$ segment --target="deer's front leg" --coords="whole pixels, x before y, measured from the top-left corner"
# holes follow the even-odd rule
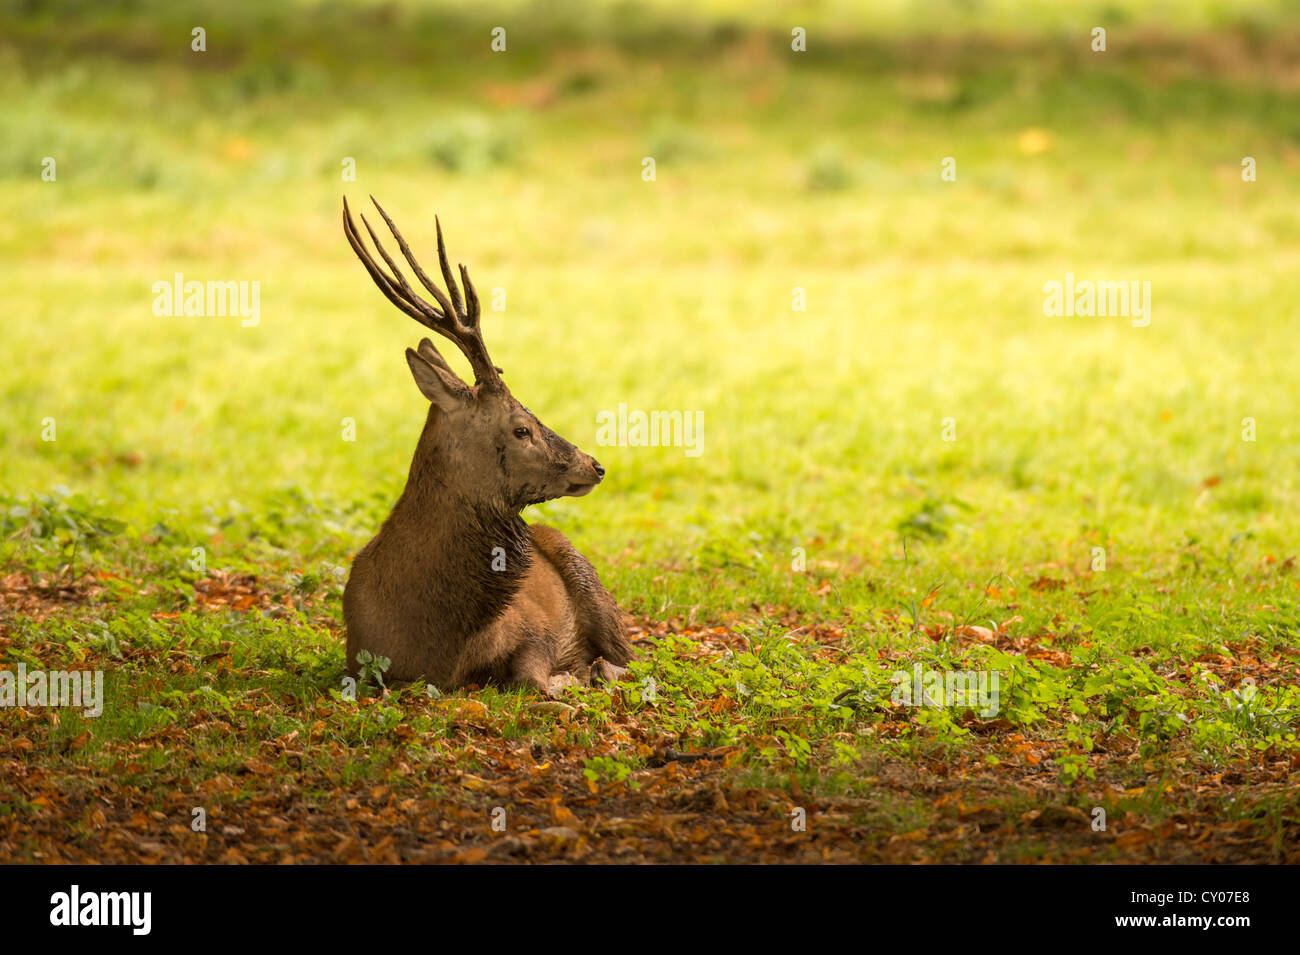
[[[613,664],[601,657],[597,657],[591,664],[588,682],[593,685],[616,682],[622,679],[628,673],[627,668]]]
[[[554,670],[557,660],[555,642],[548,634],[530,634],[524,638],[508,661],[509,680],[510,684],[530,686],[548,697],[558,697],[563,687],[579,682],[567,673],[554,674]]]

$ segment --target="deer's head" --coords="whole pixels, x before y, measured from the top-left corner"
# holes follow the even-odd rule
[[[465,266],[459,265],[463,299],[448,262],[439,222],[437,229],[439,261],[446,288],[445,295],[419,266],[392,220],[371,197],[412,271],[436,301],[436,306],[417,296],[362,214],[362,221],[391,275],[375,262],[360,237],[344,199],[344,230],[352,247],[381,291],[402,312],[454,342],[469,362],[475,378],[472,388],[453,371],[429,338],[423,338],[416,349],[406,349],[406,358],[418,389],[432,403],[427,426],[437,428],[438,451],[458,493],[468,500],[500,503],[515,509],[563,496],[582,496],[602,480],[605,471],[598,462],[547,427],[511,394],[489,356],[481,333],[479,300]]]

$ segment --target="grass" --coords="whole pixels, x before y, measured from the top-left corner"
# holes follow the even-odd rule
[[[283,843],[301,859],[377,853],[379,823],[335,820],[356,845],[217,835],[197,848],[179,811],[200,795],[221,814],[290,786],[293,825],[311,832],[337,786],[387,806],[430,799],[477,771],[497,787],[525,752],[581,797],[582,853],[610,853],[599,818],[663,814],[656,782],[673,772],[748,813],[766,853],[799,858],[779,837],[788,804],[815,802],[835,832],[871,835],[853,858],[1284,860],[1298,823],[1277,788],[1296,755],[1298,389],[1292,371],[1300,190],[1294,24],[1281,4],[1080,7],[961,5],[935,29],[902,3],[852,15],[830,5],[808,22],[809,52],[792,54],[784,15],[664,2],[625,16],[608,4],[548,17],[512,4],[476,13],[341,3],[304,19],[242,7],[143,5],[135,16],[69,5],[63,16],[0,13],[0,178],[0,298],[9,305],[0,405],[3,660],[107,668],[113,704],[95,721],[47,711],[0,711],[0,808],[30,834],[0,833],[0,855],[57,857],[72,816],[94,830],[97,792],[113,804],[102,826],[145,824],[119,846],[83,840],[77,852],[150,857],[140,840],[188,858],[250,857]],[[486,299],[498,288],[506,308],[485,314],[488,341],[515,394],[610,471],[598,493],[529,510],[576,541],[649,641],[625,690],[584,694],[573,719],[530,712],[526,695],[492,690],[432,699],[420,689],[344,701],[339,595],[348,564],[399,494],[424,411],[401,358],[419,332],[372,288],[340,235],[340,195],[377,195],[428,260],[435,211]],[[1004,682],[998,719],[890,704],[890,674],[926,668],[998,670]],[[703,452],[595,445],[597,414],[619,406],[703,412]],[[187,279],[260,281],[261,319],[155,317],[152,284],[181,272]],[[1152,320],[1043,316],[1043,284],[1066,277],[1151,282]],[[493,833],[467,825],[434,859],[471,851]],[[1096,805],[1125,822],[1105,838],[1088,825]],[[508,53],[491,53],[489,30],[508,26]],[[206,25],[208,52],[189,51],[190,27]],[[1087,47],[1097,24],[1109,24],[1107,53]],[[692,763],[664,758],[665,749],[717,754]],[[672,851],[647,836],[645,857]]]

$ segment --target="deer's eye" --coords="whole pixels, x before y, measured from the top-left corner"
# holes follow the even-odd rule
[[[522,440],[528,439],[532,434],[528,428],[521,427],[514,430],[514,435],[518,438]]]

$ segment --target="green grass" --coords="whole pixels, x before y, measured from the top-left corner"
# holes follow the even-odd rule
[[[349,715],[334,703],[343,669],[338,597],[347,565],[399,494],[425,409],[401,358],[421,332],[375,291],[341,235],[340,197],[378,196],[427,263],[436,213],[485,300],[503,288],[506,310],[485,312],[486,337],[515,394],[553,428],[600,458],[610,475],[594,495],[531,508],[526,518],[556,524],[591,558],[624,609],[700,640],[717,624],[753,644],[683,669],[691,644],[662,641],[635,670],[661,686],[661,702],[646,708],[635,681],[617,700],[591,693],[573,724],[522,716],[526,696],[482,690],[496,734],[589,749],[575,764],[591,784],[625,790],[654,769],[616,740],[628,719],[680,747],[739,747],[725,769],[739,779],[857,797],[864,824],[909,832],[936,818],[928,798],[872,793],[863,766],[932,760],[1024,766],[1007,733],[1042,742],[1066,803],[1098,806],[1102,780],[1126,787],[1295,752],[1299,437],[1293,353],[1300,257],[1300,128],[1294,66],[1300,30],[1284,4],[957,5],[933,22],[902,2],[858,14],[830,4],[808,19],[809,52],[791,53],[786,14],[665,1],[630,14],[609,4],[547,16],[524,4],[471,12],[340,3],[302,18],[257,7],[144,5],[131,17],[73,5],[61,16],[0,13],[0,301],[6,302],[5,373],[0,379],[0,567],[73,580],[94,569],[103,592],[88,606],[0,615],[0,659],[105,664],[119,704],[98,721],[0,715],[10,737],[49,739],[51,772],[129,773],[145,793],[168,773],[211,780],[290,732],[381,751],[349,766],[347,783],[381,777],[411,749],[464,759],[439,703],[407,692]],[[993,740],[951,708],[898,714],[862,691],[915,664],[1015,675]],[[188,279],[260,281],[261,321],[154,316],[152,284],[179,271]],[[1043,317],[1043,283],[1078,278],[1151,282],[1151,325],[1120,318]],[[619,406],[703,412],[703,449],[597,447],[596,415]],[[200,607],[191,560],[200,546],[208,568],[257,575],[277,614]],[[1278,833],[1297,822],[1252,775],[1254,802]],[[1130,740],[1138,771],[1093,751],[1100,737]],[[149,750],[147,742],[217,722],[184,745]],[[1228,694],[1249,676],[1260,689],[1244,712]],[[489,30],[507,25],[509,52],[491,53]],[[191,26],[208,28],[208,53],[189,51]],[[1108,26],[1108,52],[1088,50],[1094,25]],[[1154,818],[1178,804],[1173,797],[1131,810]],[[987,645],[960,629],[1006,627]],[[57,181],[40,180],[42,157],[56,157]],[[358,181],[340,181],[343,157],[356,158]],[[1258,181],[1241,181],[1242,157],[1258,161]],[[656,157],[657,181],[641,180],[642,157]],[[943,157],[956,158],[956,182],[940,179]]]

